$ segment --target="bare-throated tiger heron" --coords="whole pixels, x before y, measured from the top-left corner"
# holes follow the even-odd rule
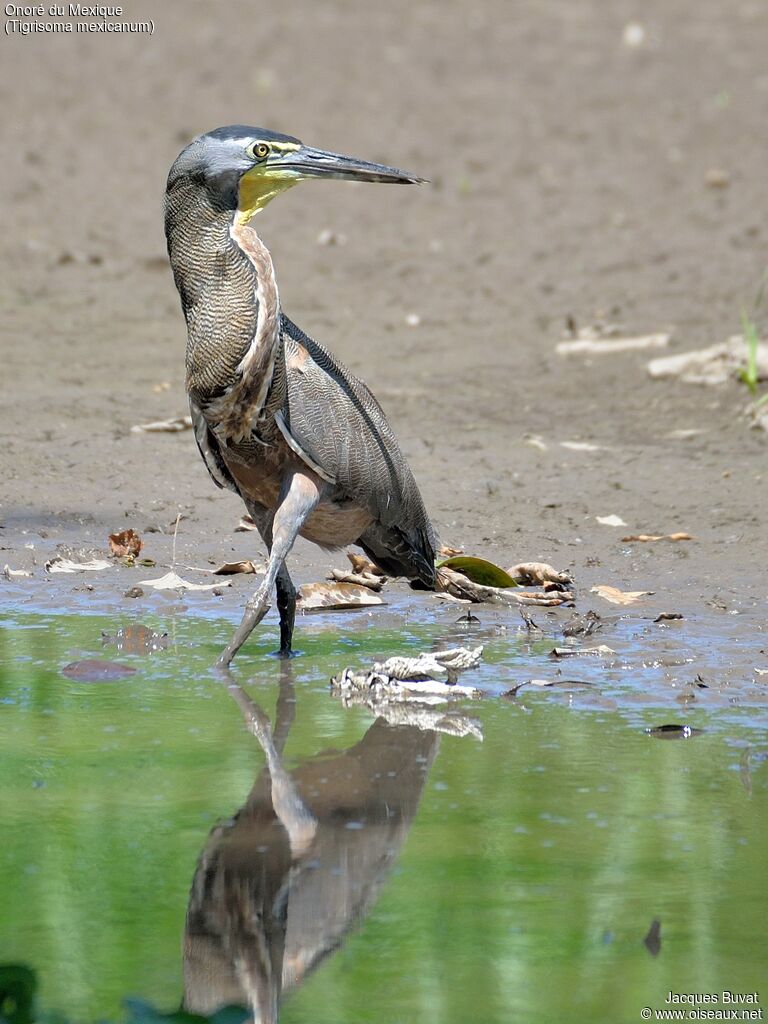
[[[280,625],[280,653],[290,654],[297,597],[285,561],[298,534],[330,550],[357,543],[387,573],[435,586],[435,536],[417,485],[381,408],[368,387],[282,313],[271,255],[253,228],[253,217],[273,198],[304,179],[321,177],[389,183],[419,183],[422,179],[397,169],[311,148],[292,137],[248,126],[230,126],[196,137],[170,167],[165,200],[165,229],[171,265],[187,325],[186,383],[197,444],[214,482],[240,494],[269,551],[268,567],[219,663],[227,666],[268,609],[272,587],[276,586]]]

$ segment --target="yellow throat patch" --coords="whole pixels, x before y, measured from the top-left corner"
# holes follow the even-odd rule
[[[257,164],[243,175],[240,180],[238,204],[236,219],[237,224],[247,224],[255,214],[262,209],[276,196],[296,185],[301,180],[300,176],[277,167],[270,168],[267,164]],[[272,145],[280,150],[299,149],[297,145],[287,144]]]

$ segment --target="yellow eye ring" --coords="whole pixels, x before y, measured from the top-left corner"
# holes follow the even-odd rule
[[[263,160],[269,154],[270,148],[265,142],[254,143],[251,149],[252,154],[256,159]]]

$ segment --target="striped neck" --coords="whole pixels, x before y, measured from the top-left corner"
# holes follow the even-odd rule
[[[264,406],[272,380],[279,339],[280,308],[274,270],[269,252],[251,227],[234,222],[232,209],[215,209],[206,192],[185,179],[166,195],[166,232],[169,256],[188,328],[186,361],[187,389],[212,425],[220,425],[222,439],[244,437]]]
[[[273,379],[280,338],[280,306],[276,279],[270,254],[253,228],[236,217],[229,229],[229,236],[232,242],[247,258],[253,269],[253,304],[256,311],[256,322],[251,340],[237,367],[239,379],[219,401],[213,404],[211,412],[220,414],[223,434],[228,439],[240,440],[250,432],[253,424],[263,411]]]

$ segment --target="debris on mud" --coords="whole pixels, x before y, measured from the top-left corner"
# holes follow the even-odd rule
[[[551,565],[541,562],[528,562],[518,564],[509,568],[507,573],[520,585],[545,585],[550,583],[555,584],[563,588],[573,585],[573,578],[568,572],[555,570]]]
[[[3,575],[6,580],[10,581],[14,579],[27,578],[33,575],[30,571],[22,569],[12,569],[7,563],[3,569]]]
[[[340,675],[331,679],[332,692],[348,698],[355,695],[372,701],[405,700],[435,703],[458,697],[474,699],[482,695],[476,688],[458,685],[457,680],[461,672],[477,667],[481,660],[483,646],[472,649],[461,647],[440,651],[422,653],[415,657],[394,656],[381,663],[376,663],[368,670],[344,669]]]
[[[705,185],[710,188],[720,189],[725,188],[730,184],[731,179],[728,171],[721,167],[713,167],[708,169],[705,175],[704,180]]]
[[[350,584],[367,588],[375,592],[380,592],[387,581],[387,577],[371,572],[363,572],[345,571],[336,569],[332,569],[328,578],[333,581],[337,582]]]
[[[167,419],[141,424],[134,425],[130,428],[132,433],[159,432],[178,432],[193,428],[191,416],[187,415],[182,415]]]
[[[686,739],[694,737],[701,734],[704,730],[687,725],[673,724],[665,724],[660,726],[646,728],[645,733],[652,737],[662,739]]]
[[[617,653],[608,646],[602,644],[595,647],[583,648],[574,647],[570,648],[558,647],[554,647],[549,653],[549,658],[558,659],[589,655],[592,656],[612,656]]]
[[[234,532],[242,532],[257,531],[258,528],[251,516],[246,514],[240,518],[237,526],[235,527]]]
[[[45,571],[51,573],[77,573],[85,571],[101,571],[107,569],[113,568],[114,563],[102,558],[94,558],[79,560],[65,557],[62,555],[57,555],[45,563]]]
[[[347,557],[351,565],[353,573],[364,575],[368,574],[373,576],[386,577],[385,571],[365,556],[354,552],[347,551]]]
[[[768,404],[764,396],[760,399],[751,403],[746,409],[745,414],[749,420],[752,428],[768,432]]]
[[[61,670],[63,675],[70,679],[82,682],[96,682],[117,680],[135,674],[136,670],[134,667],[100,659],[87,659],[68,664]]]
[[[509,689],[501,694],[501,698],[514,699],[522,688],[528,686],[532,686],[540,688],[561,687],[565,689],[569,689],[593,686],[593,683],[585,680],[567,679],[540,679],[534,678],[522,682]]]
[[[486,602],[555,607],[573,601],[573,595],[570,591],[558,590],[554,584],[546,584],[552,590],[522,592],[518,589],[488,586],[483,586],[474,582],[462,573],[446,567],[440,567],[437,571],[436,597],[475,603]]]
[[[300,586],[297,596],[297,609],[303,612],[325,609],[349,609],[374,605],[380,605],[384,603],[381,597],[374,593],[370,587],[357,585],[346,582],[317,582]]]
[[[480,618],[472,613],[470,610],[468,610],[455,620],[456,624],[468,627],[472,626],[481,622]]]
[[[123,559],[125,558],[134,559],[139,555],[144,544],[136,531],[132,529],[128,529],[109,535],[108,540],[110,553],[113,557]]]
[[[152,580],[146,580],[140,581],[140,586],[147,586],[157,590],[176,590],[207,591],[216,590],[222,587],[227,587],[232,586],[230,581],[213,584],[196,584],[183,579],[174,571],[170,571],[162,577]]]
[[[242,560],[240,561],[223,563],[212,570],[212,574],[221,576],[242,574],[255,574],[266,571],[264,565],[257,565],[251,560]]]
[[[524,607],[519,607],[519,613],[524,625],[525,630],[529,633],[534,632],[541,632],[540,628],[534,621],[531,616]]]
[[[457,571],[474,583],[485,587],[500,588],[516,587],[517,583],[510,573],[491,562],[485,559],[461,554],[449,557],[438,563],[438,570],[445,568]]]
[[[610,585],[597,585],[592,587],[590,592],[594,593],[611,603],[625,606],[633,604],[639,601],[643,597],[652,595],[654,592],[646,591],[624,592]]]
[[[667,347],[671,338],[670,334],[662,332],[648,335],[630,337],[608,336],[602,335],[593,327],[585,327],[578,330],[574,339],[562,341],[556,345],[556,353],[562,356],[577,355],[602,355],[641,350],[663,348]]]
[[[683,614],[679,613],[666,612],[660,614],[654,619],[654,623],[660,623],[670,621],[684,620]]]
[[[627,526],[627,524],[620,516],[613,514],[605,516],[596,516],[596,521],[602,525],[605,525],[613,527]]]
[[[573,595],[564,588],[573,584],[568,573],[559,572],[546,563],[537,562],[519,563],[507,571],[484,559],[465,555],[450,557],[437,564],[436,589],[439,596],[476,603],[491,602],[553,606],[573,600]],[[522,584],[543,585],[543,592],[518,593],[517,589]]]
[[[743,335],[734,335],[725,341],[705,348],[675,355],[658,358],[650,361],[647,366],[648,373],[654,379],[677,377],[687,383],[715,386],[739,377],[740,372],[747,364],[750,356],[748,344]],[[768,379],[768,342],[762,341],[758,343],[755,356],[758,379]]]
[[[581,452],[594,452],[607,450],[605,446],[595,444],[591,442],[577,441],[561,441],[559,446],[569,450]]]
[[[691,541],[695,539],[692,535],[684,532],[677,532],[672,534],[662,535],[655,534],[651,535],[644,534],[630,535],[621,538],[622,543],[648,543],[662,541],[674,542]]]
[[[592,610],[588,610],[583,616],[575,611],[568,621],[562,626],[562,633],[564,637],[589,636],[594,632],[602,627],[603,623],[600,615]]]

